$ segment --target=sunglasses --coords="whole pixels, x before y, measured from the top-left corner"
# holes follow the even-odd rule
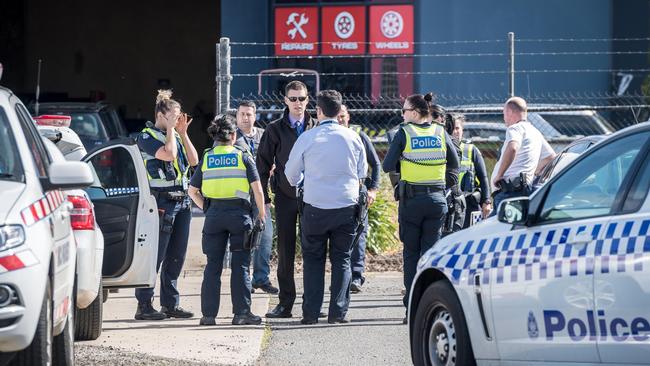
[[[293,97],[287,97],[287,98],[290,102],[294,102],[298,101],[303,102],[308,99],[307,98],[306,96],[295,97],[295,96]]]

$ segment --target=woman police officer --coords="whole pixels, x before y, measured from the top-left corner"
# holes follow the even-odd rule
[[[226,247],[229,241],[232,254],[232,273],[230,283],[234,317],[232,321],[232,325],[261,324],[261,318],[250,312],[251,298],[251,288],[247,280],[250,258],[250,251],[245,242],[253,227],[251,215],[250,193],[252,189],[257,207],[263,207],[264,201],[260,179],[253,160],[251,156],[235,146],[237,126],[233,117],[221,115],[216,117],[208,128],[208,133],[216,143],[215,147],[206,150],[201,163],[190,181],[189,196],[206,214],[203,230],[202,248],[207,257],[207,264],[205,268],[201,291],[201,309],[203,316],[200,321],[200,325],[215,325],[215,320],[219,307],[221,280],[220,279]],[[262,223],[265,219],[265,210],[260,210],[258,218]]]
[[[431,124],[432,94],[422,95],[416,94],[406,98],[402,111],[404,122],[392,141],[382,166],[385,172],[399,171],[401,175],[399,186],[399,210],[400,238],[404,245],[403,251],[404,267],[404,286],[410,291],[419,258],[423,254],[437,242],[440,237],[443,220],[448,210],[444,192],[448,188],[458,190],[457,178],[459,163],[457,153],[449,135],[445,132],[444,127],[436,123]],[[408,306],[408,291],[403,298],[404,305]]]

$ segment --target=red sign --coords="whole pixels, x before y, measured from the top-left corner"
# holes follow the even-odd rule
[[[344,7],[336,6],[322,8],[321,36],[322,40],[322,54],[327,55],[340,55],[361,54],[365,54],[366,29],[365,6],[348,6]]]
[[[277,7],[275,11],[275,49],[276,55],[314,55],[318,54],[318,7]]]
[[[414,35],[414,26],[413,5],[387,5],[385,6],[370,6],[370,44],[369,53],[374,54],[412,54],[414,51],[413,43]]]

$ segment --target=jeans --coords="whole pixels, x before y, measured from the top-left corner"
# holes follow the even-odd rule
[[[179,293],[177,287],[177,281],[184,263],[188,242],[191,217],[191,206],[188,198],[180,203],[166,198],[159,198],[157,202],[160,218],[160,227],[156,268],[160,273],[160,305],[169,308],[174,308],[179,305]],[[154,295],[154,287],[149,288],[139,288],[135,289],[135,295],[139,303],[151,302]]]
[[[501,202],[506,199],[517,197],[526,197],[530,195],[530,189],[525,189],[524,191],[516,192],[505,192],[501,191],[494,196],[494,200],[493,209],[489,216],[490,217],[496,216]]]
[[[268,285],[272,284],[269,278],[270,272],[270,260],[273,237],[273,220],[272,220],[270,208],[267,206],[265,211],[266,215],[265,227],[261,237],[259,247],[253,250],[252,254],[253,268],[253,275],[252,284],[257,286]],[[257,210],[254,206],[253,211],[253,218],[257,218]]]

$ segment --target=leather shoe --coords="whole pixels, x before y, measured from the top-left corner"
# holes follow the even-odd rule
[[[168,318],[190,318],[194,316],[192,312],[184,310],[179,306],[172,308],[168,308],[164,306],[161,307],[161,312],[165,314]]]
[[[337,324],[335,323],[345,324],[351,322],[345,317],[341,317],[343,318],[328,318],[328,323],[331,324]]]
[[[318,323],[318,319],[314,319],[302,318],[300,322],[301,324],[306,325],[311,325],[316,324]]]
[[[211,326],[216,325],[216,322],[214,317],[207,317],[205,316],[200,319],[199,325],[204,326]]]
[[[246,314],[240,315],[236,315],[234,316],[232,321],[232,325],[257,325],[261,324],[262,320],[259,316],[255,315],[250,312]]]
[[[253,290],[256,289],[260,289],[264,292],[270,294],[277,294],[279,293],[279,289],[273,286],[269,283],[265,284],[259,285],[256,284],[253,284],[252,286]]]
[[[279,304],[271,311],[266,314],[267,319],[268,318],[290,318],[292,317],[291,310],[282,305]]]

